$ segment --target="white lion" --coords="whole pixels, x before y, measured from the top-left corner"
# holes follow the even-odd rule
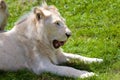
[[[17,22],[13,29],[7,32],[1,33],[0,34],[0,69],[3,70],[16,70],[24,68],[26,68],[33,71],[34,73],[39,74],[43,72],[49,72],[63,76],[65,76],[77,78],[84,78],[96,75],[92,72],[91,72],[80,70],[75,69],[71,67],[61,66],[58,65],[58,64],[69,61],[69,59],[77,59],[88,63],[95,62],[101,62],[104,60],[95,58],[89,58],[85,57],[75,54],[63,53],[65,52],[61,51],[60,47],[64,45],[67,40],[71,35],[71,31],[70,31],[65,23],[65,21],[60,14],[57,9],[53,6],[49,6],[45,3],[43,3],[43,5],[39,7],[35,7],[32,11]]]

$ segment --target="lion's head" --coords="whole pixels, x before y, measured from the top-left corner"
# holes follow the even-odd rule
[[[70,31],[65,23],[65,19],[61,16],[56,7],[52,6],[49,6],[45,4],[40,7],[38,7],[34,8],[34,12],[36,15],[37,19],[41,21],[43,26],[44,26],[44,30],[43,34],[47,34],[46,35],[50,43],[55,49],[59,48],[59,47],[64,45],[64,44],[71,35],[71,31]]]
[[[51,46],[56,49],[64,45],[67,40],[71,35],[71,31],[70,31],[65,23],[65,21],[63,17],[61,16],[56,7],[52,6],[48,6],[48,5],[44,3],[44,4],[41,5],[43,6],[36,7],[33,9],[30,15],[27,14],[27,18],[25,17],[21,20],[18,22],[17,21],[17,26],[20,25],[19,29],[18,27],[18,33],[20,30],[20,33],[24,33],[25,32],[27,36],[27,37],[31,37],[32,39],[36,39],[40,41],[45,45],[46,44]],[[27,28],[27,30],[24,29]],[[27,26],[29,27],[26,27]]]

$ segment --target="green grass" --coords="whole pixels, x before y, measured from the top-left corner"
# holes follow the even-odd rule
[[[0,80],[120,80],[120,0],[48,0],[48,4],[51,4],[56,6],[59,10],[64,18],[66,18],[66,22],[68,26],[71,30],[72,32],[72,36],[68,41],[65,46],[63,46],[64,51],[74,53],[76,53],[84,56],[93,57],[103,58],[104,62],[100,64],[94,64],[96,63],[90,64],[84,64],[74,60],[69,63],[64,65],[66,65],[71,66],[75,68],[80,69],[91,71],[92,71],[98,74],[98,75],[99,76],[85,79],[76,79],[65,77],[58,76],[54,74],[47,73],[43,73],[43,74],[38,76],[31,72],[27,70],[22,70],[15,72],[5,72],[1,71],[0,74]],[[27,2],[28,0],[24,3],[19,3],[23,0],[5,0],[8,4],[10,15],[8,23],[6,30],[10,30],[14,25],[14,24],[24,13],[28,12],[35,6],[39,5],[40,2]]]

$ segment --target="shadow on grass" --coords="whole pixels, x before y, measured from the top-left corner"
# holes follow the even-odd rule
[[[12,72],[8,71],[10,72],[6,71],[0,71],[0,80],[81,80],[81,79],[77,79],[72,78],[63,76],[59,76],[55,74],[53,74],[46,72],[39,75],[37,75],[25,69],[22,70],[21,70],[14,72],[10,71]],[[67,66],[75,68],[79,70],[85,70],[91,72],[95,72],[91,69],[91,65],[95,65],[93,64],[85,64],[82,62],[76,60],[72,60],[68,63],[66,63],[59,65],[62,66]],[[84,79],[82,79],[82,80],[94,80],[97,78],[95,76],[90,78]]]

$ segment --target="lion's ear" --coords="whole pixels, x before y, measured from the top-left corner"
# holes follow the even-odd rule
[[[38,20],[42,19],[43,15],[44,16],[41,10],[37,7],[34,8],[34,13],[37,19]]]
[[[47,17],[51,15],[52,14],[48,11],[44,9],[37,7],[35,9],[34,7],[34,12],[38,20],[42,19],[43,17]]]

